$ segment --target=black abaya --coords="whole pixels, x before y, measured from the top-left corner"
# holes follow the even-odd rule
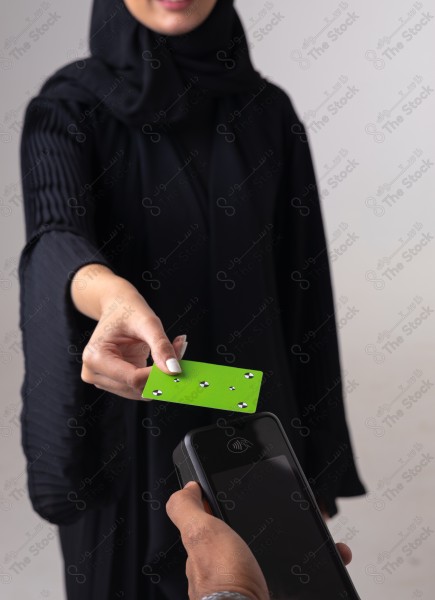
[[[337,511],[335,498],[365,493],[356,471],[344,411],[331,279],[320,207],[308,144],[302,127],[285,92],[263,78],[254,90],[218,95],[200,87],[185,101],[190,110],[180,119],[155,128],[139,127],[103,103],[89,103],[72,93],[69,99],[39,95],[28,104],[22,133],[21,160],[27,243],[20,260],[21,318],[26,375],[22,388],[22,441],[28,464],[28,487],[33,506],[41,516],[59,525],[69,599],[186,599],[185,556],[177,530],[166,516],[165,503],[178,486],[171,459],[173,449],[189,429],[218,421],[223,428],[233,413],[164,403],[125,400],[81,381],[81,354],[96,324],[78,312],[72,304],[69,288],[71,277],[84,264],[100,262],[135,285],[162,321],[169,339],[186,332],[189,344],[185,358],[265,371],[258,410],[269,410],[279,416],[318,498],[322,498],[331,516]]]

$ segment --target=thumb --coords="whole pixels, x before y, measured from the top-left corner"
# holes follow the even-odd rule
[[[176,352],[173,345],[168,338],[163,327],[162,321],[154,313],[153,317],[145,322],[137,323],[138,333],[140,337],[146,341],[150,348],[152,357],[157,367],[162,371],[168,374],[181,373],[182,369],[178,361]]]
[[[197,482],[193,481],[189,481],[184,487],[185,490],[187,488],[196,490],[199,489],[200,497],[203,507],[205,511],[206,512],[211,515],[214,516],[213,512],[208,501],[204,495],[202,494],[202,490],[200,486]]]
[[[203,515],[205,511],[202,499],[202,494],[200,485],[196,482],[190,480],[183,489],[177,491],[172,494],[166,504],[166,511],[170,519],[177,527],[180,531],[182,529],[184,524],[190,521],[195,517]]]

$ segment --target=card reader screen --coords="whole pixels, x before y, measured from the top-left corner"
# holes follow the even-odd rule
[[[213,474],[211,478],[217,500],[229,524],[247,543],[263,570],[272,599],[283,600],[334,600],[354,598],[352,590],[339,572],[336,560],[330,553],[330,546],[316,518],[304,492],[303,483],[285,455],[280,455],[254,463]]]

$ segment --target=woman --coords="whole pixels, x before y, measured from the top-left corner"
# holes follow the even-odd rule
[[[150,0],[94,0],[90,36],[91,58],[70,63],[52,75],[27,105],[21,141],[21,162],[27,243],[20,258],[21,310],[25,371],[23,386],[22,441],[28,464],[28,487],[34,509],[44,518],[59,525],[68,598],[141,598],[158,599],[187,598],[185,555],[175,526],[166,516],[165,503],[178,486],[170,455],[187,430],[215,422],[225,428],[229,412],[138,400],[150,370],[149,357],[167,374],[189,344],[188,359],[263,370],[264,376],[258,410],[270,410],[280,418],[326,515],[336,514],[336,497],[362,494],[365,490],[357,475],[344,412],[331,280],[320,206],[307,139],[286,93],[253,70],[242,25],[230,0]]]

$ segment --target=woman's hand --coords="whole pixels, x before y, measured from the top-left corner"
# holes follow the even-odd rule
[[[93,269],[93,280],[88,282],[85,278],[87,266],[80,270],[73,281],[71,292],[74,303],[81,312],[97,319],[98,323],[83,353],[82,380],[113,393],[126,398],[139,400],[151,369],[147,364],[150,353],[158,368],[169,374],[181,371],[178,361],[183,355],[187,345],[184,336],[176,336],[171,344],[166,335],[161,321],[137,290],[127,281],[115,275],[108,269],[100,265],[87,265]]]

